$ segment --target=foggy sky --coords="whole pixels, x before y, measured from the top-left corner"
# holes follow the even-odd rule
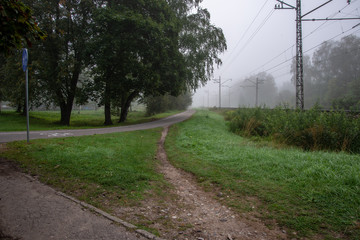
[[[295,53],[296,24],[295,20],[296,14],[295,10],[274,10],[277,0],[204,0],[202,6],[208,9],[211,15],[211,21],[216,26],[222,28],[227,41],[228,49],[221,57],[224,65],[215,70],[213,78],[218,79],[220,75],[223,82],[228,81],[224,84],[233,88],[222,88],[222,106],[227,107],[229,103],[229,92],[232,97],[238,93],[238,89],[232,87],[236,82],[247,78],[262,71],[266,71],[274,76],[278,89],[290,84],[290,69],[291,61],[276,67],[275,66],[294,57]],[[346,36],[352,34],[360,35],[360,26],[353,29],[351,28],[360,23],[360,20],[348,20],[344,21],[319,21],[303,22],[303,45],[304,55],[310,55],[317,50],[316,46],[330,39],[337,41]],[[332,0],[334,1],[305,17],[306,18],[325,18],[332,17],[339,18],[360,17],[360,0],[352,0],[349,6],[346,0]],[[207,106],[209,101],[210,107],[219,105],[218,95],[219,91],[219,85],[211,81],[205,86],[197,90],[193,98],[193,107]],[[306,13],[326,2],[328,0],[302,0],[302,14]],[[285,2],[295,6],[296,0],[286,0]],[[238,103],[231,101],[231,107],[238,107]],[[254,22],[254,20],[262,7],[262,10]],[[266,23],[261,28],[262,23]],[[254,35],[258,29],[260,30]]]

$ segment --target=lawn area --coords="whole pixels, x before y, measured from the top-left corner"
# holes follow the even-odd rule
[[[88,110],[84,110],[79,113],[75,111],[72,113],[70,126],[59,125],[60,115],[60,111],[33,111],[29,113],[30,125],[30,130],[47,130],[70,129],[97,128],[104,127],[104,114],[102,110],[94,111]],[[0,131],[26,131],[26,117],[19,114],[13,111],[2,111],[0,114]],[[152,116],[145,116],[145,112],[129,112],[128,118],[125,123],[117,123],[118,117],[112,116],[114,125],[109,127],[137,124],[151,121],[170,116],[178,113],[182,111],[170,111],[168,112],[159,114]]]
[[[256,211],[265,222],[274,219],[282,226],[286,228],[291,237],[306,237],[312,239],[360,239],[360,156],[343,153],[315,152],[307,152],[297,148],[281,147],[262,141],[254,142],[229,132],[227,124],[221,115],[207,111],[199,111],[190,120],[176,125],[171,128],[166,143],[166,149],[170,161],[176,166],[194,174],[202,185],[209,191],[221,191],[230,197],[222,201],[241,212],[248,211]]]
[[[23,141],[8,143],[6,152],[0,153],[0,157],[17,160],[30,174],[39,176],[40,180],[45,183],[54,186],[59,190],[108,211],[104,202],[124,205],[136,203],[145,197],[145,192],[150,192],[157,189],[164,189],[165,182],[160,174],[156,172],[156,158],[157,142],[161,134],[161,129],[152,129],[150,130],[89,136],[38,140],[33,140],[30,145]]]

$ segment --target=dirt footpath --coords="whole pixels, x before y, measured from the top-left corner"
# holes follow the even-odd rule
[[[186,237],[173,236],[173,238],[186,239],[187,234],[198,237],[194,239],[205,239],[220,240],[225,239],[230,240],[234,239],[255,240],[286,239],[286,235],[277,227],[271,230],[266,227],[261,221],[251,216],[242,216],[215,200],[215,194],[204,192],[197,184],[192,175],[177,169],[169,163],[164,147],[164,143],[168,132],[168,126],[162,131],[162,137],[159,143],[158,158],[161,163],[160,171],[164,174],[165,178],[174,186],[174,190],[183,208],[172,212],[173,218],[184,219],[189,224],[196,227],[198,230],[196,234],[185,231],[181,235]]]
[[[39,240],[44,239],[62,239],[92,239],[96,240],[100,239],[143,240],[147,239],[134,232],[129,232],[123,227],[116,224],[102,216],[96,215],[80,205],[57,194],[55,190],[43,184],[20,172],[13,163],[0,158],[0,239],[35,239]]]

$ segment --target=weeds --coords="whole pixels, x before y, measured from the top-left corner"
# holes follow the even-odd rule
[[[354,153],[360,153],[360,119],[348,115],[344,112],[333,111],[331,112],[321,112],[316,107],[307,111],[293,110],[279,107],[272,110],[263,108],[247,109],[240,109],[233,111],[227,113],[226,118],[229,122],[229,127],[232,132],[248,137],[252,136],[271,137],[274,141],[300,147],[306,150],[319,150],[344,151]]]

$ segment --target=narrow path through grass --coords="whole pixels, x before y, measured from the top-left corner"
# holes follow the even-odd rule
[[[235,207],[240,211],[257,211],[265,221],[273,219],[290,230],[289,237],[304,236],[312,238],[345,239],[360,239],[360,156],[342,153],[308,152],[293,148],[285,149],[277,149],[266,144],[252,142],[229,132],[223,117],[215,113],[206,111],[199,111],[191,120],[178,124],[171,128],[166,144],[166,149],[170,161],[175,165],[196,175],[200,183],[210,191],[219,188],[231,197],[223,199],[231,206]]]

